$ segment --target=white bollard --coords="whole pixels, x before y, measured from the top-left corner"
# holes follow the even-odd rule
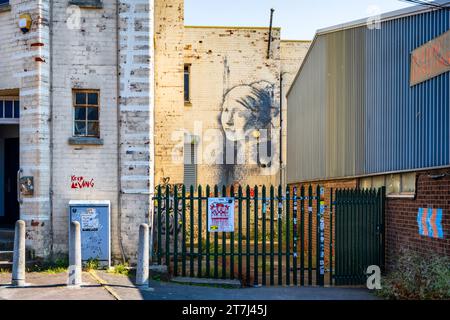
[[[82,283],[82,270],[81,247],[81,238],[80,223],[77,221],[72,221],[70,231],[69,256],[69,269],[68,286],[80,286]]]
[[[25,286],[25,226],[25,222],[22,220],[18,220],[15,225],[14,246],[13,259],[12,282],[12,286],[19,286],[17,287]]]
[[[146,224],[141,224],[139,230],[138,258],[138,261],[136,273],[136,285],[141,286],[148,284],[149,278],[149,226]]]

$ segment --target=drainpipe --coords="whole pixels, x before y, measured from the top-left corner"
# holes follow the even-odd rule
[[[118,215],[118,228],[119,244],[122,257],[122,261],[124,264],[127,260],[123,246],[122,229],[122,214],[121,210],[122,206],[122,190],[121,177],[122,173],[121,166],[121,137],[120,130],[121,126],[120,119],[120,60],[120,45],[119,18],[120,18],[119,11],[119,4],[120,0],[116,0],[116,73],[117,79],[116,88],[117,92],[116,93],[117,111],[116,115],[117,131],[117,157],[118,177],[117,181],[118,191],[118,205],[117,209]]]
[[[51,255],[55,254],[54,253],[54,231],[53,198],[53,149],[54,151],[53,138],[54,125],[53,116],[53,4],[54,0],[50,0],[49,3],[50,8],[49,9],[49,57],[50,61],[49,72],[50,73],[49,80],[49,118],[50,122],[49,131],[50,153],[49,173],[50,173],[49,205],[50,213],[50,228],[51,250]]]
[[[283,109],[282,111],[283,105],[283,72],[280,72],[280,133],[279,144],[280,142],[279,150],[280,174],[280,184],[283,188],[284,191],[285,189],[283,183],[283,152],[283,144],[282,146],[283,140]]]
[[[271,12],[270,20],[269,33],[268,49],[267,52],[267,59],[271,58],[270,57],[270,53],[272,38],[272,28],[273,16],[274,10],[272,7]]]

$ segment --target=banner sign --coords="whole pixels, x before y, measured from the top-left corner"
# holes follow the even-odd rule
[[[411,70],[410,85],[413,86],[430,79],[450,70],[450,31],[447,32],[416,49],[411,54]]]
[[[234,232],[234,206],[234,198],[226,197],[220,198],[208,198],[208,232]]]
[[[418,212],[417,221],[419,229],[419,234],[423,236],[427,236],[429,237],[442,239],[444,238],[443,234],[442,223],[442,209],[423,208],[419,208]]]

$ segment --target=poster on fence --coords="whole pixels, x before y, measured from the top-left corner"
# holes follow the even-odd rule
[[[208,198],[208,232],[234,232],[234,198],[226,197],[220,198]]]

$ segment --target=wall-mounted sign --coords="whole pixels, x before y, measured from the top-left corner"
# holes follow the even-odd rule
[[[423,236],[427,236],[429,237],[442,239],[444,238],[443,234],[442,221],[442,209],[424,208],[419,208],[418,212],[417,221],[419,229],[419,234]]]
[[[21,14],[19,17],[18,23],[19,27],[23,33],[25,33],[29,32],[31,28],[32,22],[31,16],[28,14]]]
[[[20,193],[24,196],[32,196],[34,193],[34,180],[32,176],[26,176],[20,178],[19,183]]]
[[[447,32],[416,49],[411,54],[411,70],[410,85],[413,86],[422,82],[430,79],[450,70],[450,31]]]
[[[221,198],[208,198],[208,232],[234,232],[234,198],[226,197]]]

